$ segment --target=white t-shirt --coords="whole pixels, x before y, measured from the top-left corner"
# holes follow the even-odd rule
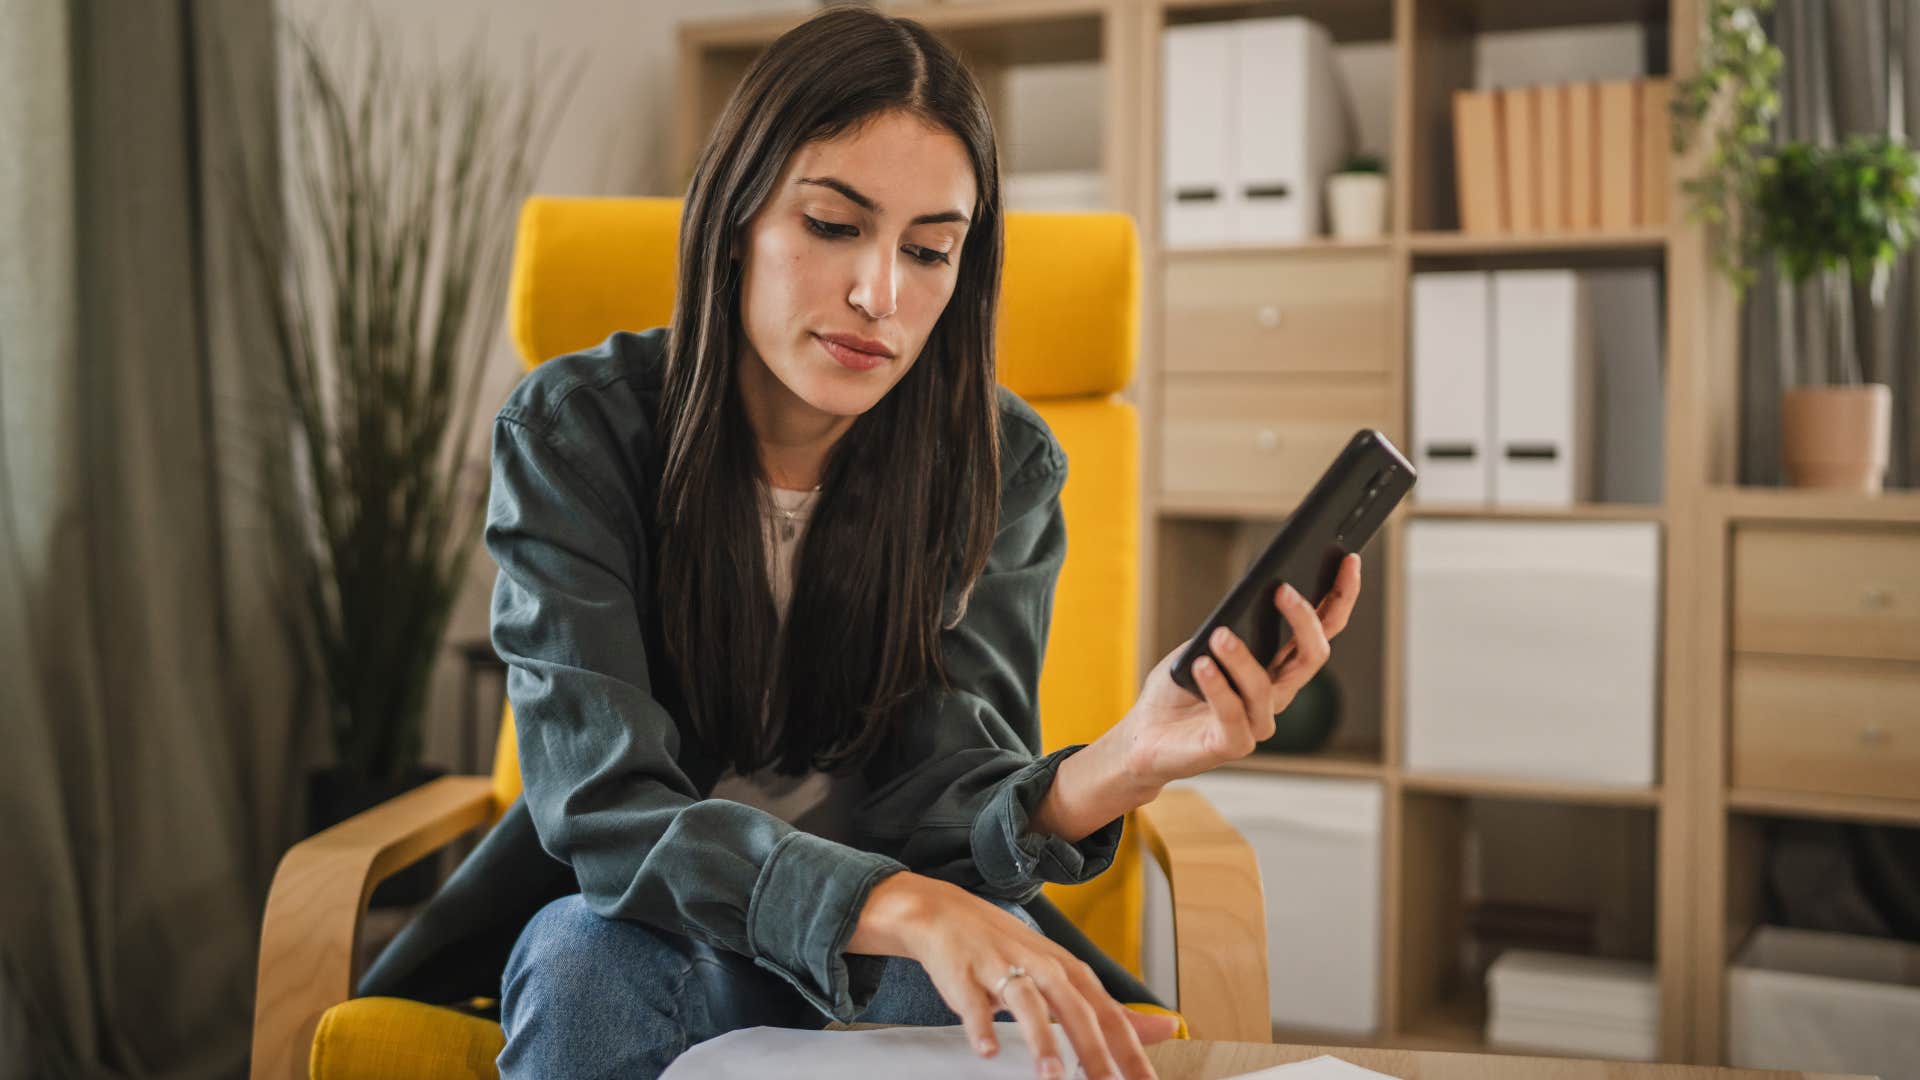
[[[833,775],[815,770],[799,777],[777,775],[768,767],[743,778],[729,767],[709,795],[761,808],[807,832],[843,843],[853,844],[852,810],[864,794],[864,787],[855,769]],[[771,487],[772,505],[794,513],[792,520],[770,508],[763,515],[763,534],[768,562],[768,575],[779,619],[783,625],[790,603],[796,558],[817,493]]]

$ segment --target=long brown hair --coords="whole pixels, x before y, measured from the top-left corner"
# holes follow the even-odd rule
[[[993,342],[1004,239],[995,135],[980,88],[955,53],[919,23],[859,7],[830,8],[783,35],[756,58],[725,108],[691,178],[683,209],[676,302],[669,329],[658,447],[663,455],[655,584],[666,647],[676,666],[696,736],[742,774],[771,764],[790,774],[864,763],[930,680],[948,685],[939,650],[940,630],[957,622],[991,549],[999,518],[999,434]],[[978,201],[961,253],[955,291],[910,370],[877,404],[856,419],[827,456],[817,501],[799,552],[787,623],[796,632],[781,634],[766,571],[757,481],[766,479],[736,386],[735,365],[743,345],[739,264],[729,261],[730,246],[768,199],[791,155],[802,143],[839,136],[884,110],[904,110],[954,133],[971,155]]]

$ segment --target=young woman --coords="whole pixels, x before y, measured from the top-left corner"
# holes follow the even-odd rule
[[[829,1020],[963,1025],[979,1054],[995,1054],[994,1017],[1016,1020],[1043,1077],[1060,1073],[1053,1017],[1092,1077],[1153,1075],[1141,1045],[1170,1035],[1172,1022],[1123,1009],[1084,962],[1043,934],[1023,908],[1045,881],[1084,882],[1110,865],[1126,814],[1166,785],[1249,753],[1293,695],[1325,662],[1361,587],[1354,557],[1318,612],[1290,592],[1274,597],[1297,641],[1274,675],[1229,635],[1215,645],[1243,695],[1210,666],[1198,667],[1204,701],[1174,686],[1163,658],[1134,706],[1101,739],[1038,757],[1037,682],[1065,537],[1060,498],[1068,462],[1039,415],[996,383],[992,343],[1004,240],[996,145],[980,90],[953,52],[918,24],[857,7],[824,12],[770,45],[746,74],[697,166],[683,208],[677,300],[670,327],[615,335],[594,349],[545,362],[519,385],[497,417],[487,544],[500,568],[492,609],[493,642],[509,668],[527,810],[543,849],[570,867],[580,892],[545,904],[520,932],[502,978],[503,1076],[653,1076],[688,1046],[746,1025],[822,1026]]]

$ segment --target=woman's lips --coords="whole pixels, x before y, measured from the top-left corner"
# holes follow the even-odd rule
[[[825,339],[815,335],[815,339],[840,364],[850,369],[861,371],[870,370],[887,362],[888,357],[851,348]]]

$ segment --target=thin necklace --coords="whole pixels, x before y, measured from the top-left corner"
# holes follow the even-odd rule
[[[773,509],[785,518],[780,524],[782,540],[792,540],[797,532],[796,520],[798,515],[798,510],[789,510],[773,502]],[[807,500],[802,503],[802,507],[808,506],[821,489],[821,485],[816,485],[807,491]]]

